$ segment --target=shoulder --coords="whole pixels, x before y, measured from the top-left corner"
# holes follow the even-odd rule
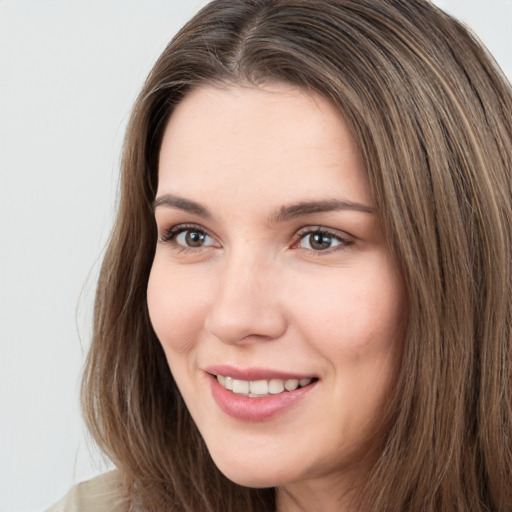
[[[64,498],[60,501],[45,511],[48,512],[122,512],[122,508],[119,502],[119,495],[117,491],[119,487],[119,477],[117,471],[111,471],[87,481],[80,483],[72,488]]]

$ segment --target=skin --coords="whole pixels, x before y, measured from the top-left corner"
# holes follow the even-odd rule
[[[181,392],[217,466],[229,478],[242,485],[257,487],[277,486],[279,511],[311,510],[336,511],[348,510],[350,490],[367,473],[370,460],[363,458],[378,427],[398,369],[402,343],[402,327],[406,301],[403,284],[383,234],[358,146],[339,112],[323,97],[281,84],[268,84],[258,87],[201,87],[189,93],[174,111],[164,134],[159,163],[159,182],[154,211],[160,237],[148,285],[148,304],[151,320]],[[233,418],[221,410],[212,395],[205,368],[213,364],[227,364],[237,368],[266,368],[317,377],[314,387],[291,407],[265,421],[253,422]],[[317,212],[297,208],[293,216],[278,215],[288,206],[311,201],[323,203]],[[192,211],[188,203],[165,200],[171,196],[193,201],[202,208]],[[315,245],[313,236],[320,226],[325,231],[322,245]],[[330,200],[351,203],[351,207],[327,209]],[[197,232],[202,236],[198,246],[187,246]],[[168,236],[170,228],[182,229],[179,235]]]

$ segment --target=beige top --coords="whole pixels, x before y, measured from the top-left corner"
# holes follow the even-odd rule
[[[73,487],[63,499],[45,511],[47,512],[123,512],[123,510],[116,501],[115,491],[118,485],[117,471],[112,471],[81,483]]]

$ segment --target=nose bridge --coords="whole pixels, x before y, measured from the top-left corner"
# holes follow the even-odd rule
[[[207,330],[223,342],[228,343],[235,343],[250,339],[275,339],[282,335],[286,328],[286,320],[278,299],[279,294],[278,271],[275,261],[271,260],[265,252],[246,243],[226,254],[219,276],[217,289],[212,300],[210,311],[206,323]]]

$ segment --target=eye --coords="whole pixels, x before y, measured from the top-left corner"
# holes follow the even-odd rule
[[[175,238],[176,242],[180,245],[190,247],[200,247],[204,246],[211,245],[211,237],[204,232],[196,230],[187,229],[178,234]]]
[[[219,246],[213,237],[212,237],[205,231],[196,226],[179,225],[171,228],[165,232],[161,239],[162,242],[170,243],[184,249],[190,249],[214,246]]]
[[[309,229],[310,230],[299,233],[300,239],[296,247],[317,252],[325,251],[337,247],[345,247],[351,245],[353,242],[331,232],[326,230],[318,229],[313,230]]]

